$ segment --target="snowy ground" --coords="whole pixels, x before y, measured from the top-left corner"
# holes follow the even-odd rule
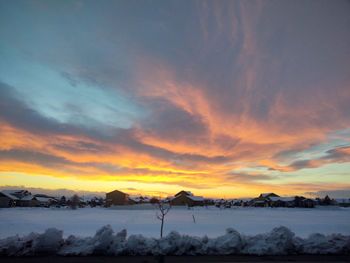
[[[233,228],[243,234],[253,235],[270,231],[275,227],[283,225],[287,227],[298,236],[305,237],[313,233],[319,233],[326,234],[339,233],[350,236],[350,208],[341,208],[337,207],[306,209],[289,208],[245,208],[219,209],[214,207],[189,209],[173,207],[166,218],[165,229],[165,235],[174,230],[180,233],[195,236],[203,236],[216,237],[224,234],[227,228]],[[125,228],[129,234],[141,234],[147,237],[158,237],[160,222],[156,218],[156,210],[151,207],[124,207],[115,209],[107,208],[85,208],[76,210],[45,208],[22,208],[0,209],[0,238],[16,235],[25,235],[31,232],[43,233],[48,228],[53,227],[64,231],[64,238],[71,234],[84,237],[93,236],[98,228],[107,224],[111,225],[114,231],[118,232]],[[195,218],[195,224],[192,214]]]

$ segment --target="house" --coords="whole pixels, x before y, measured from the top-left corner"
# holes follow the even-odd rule
[[[251,206],[258,207],[279,207],[290,206],[293,200],[289,198],[284,198],[274,193],[261,193],[258,197],[251,200],[250,200],[248,204]]]
[[[87,205],[89,205],[91,207],[101,206],[105,203],[104,202],[103,198],[95,196],[93,197],[86,197],[84,198]]]
[[[125,193],[118,190],[114,190],[114,191],[107,193],[106,194],[106,205],[107,207],[113,205],[127,205],[131,203],[129,197],[129,195]]]
[[[269,199],[264,197],[257,197],[259,198],[255,198],[250,201],[249,200],[249,204],[250,206],[259,207],[265,207],[269,206]]]
[[[12,207],[16,206],[16,203],[18,199],[19,198],[15,196],[10,193],[6,192],[7,191],[4,191],[0,192],[0,208]]]
[[[306,198],[302,196],[288,197],[281,197],[274,193],[264,193],[259,195],[259,197],[252,199],[249,203],[250,206],[261,207],[296,207],[309,208],[313,208],[315,205],[315,201],[311,199]]]
[[[223,199],[216,199],[214,202],[215,206],[221,208],[219,207],[223,207],[225,203],[225,200]]]
[[[201,196],[187,196],[189,199],[190,200],[188,206],[203,206],[205,203],[205,199]]]
[[[139,196],[129,196],[128,199],[128,204],[140,204],[141,202],[141,200]]]
[[[55,197],[42,194],[36,194],[34,196],[37,202],[37,206],[46,207],[48,207],[52,205],[58,204],[58,200]]]
[[[44,207],[49,207],[51,204],[51,199],[46,197],[35,197],[35,198],[37,202],[37,206]]]
[[[0,193],[2,193],[2,202],[4,202],[4,207],[9,207],[8,204],[10,204],[10,208],[12,206],[27,207],[36,206],[37,202],[35,198],[29,191],[25,190],[4,190]],[[9,202],[11,203],[6,203]]]
[[[205,199],[201,196],[194,196],[191,192],[187,191],[181,191],[174,196],[170,201],[170,204],[176,206],[190,206],[188,207],[197,206],[203,206],[205,203]]]
[[[34,196],[30,194],[31,195],[27,195],[19,199],[16,203],[17,206],[24,207],[33,207],[38,206],[38,201],[35,196]]]
[[[147,197],[142,196],[138,195],[134,196],[129,196],[129,203],[132,204],[139,204],[150,203],[150,199]]]
[[[325,206],[334,205],[336,204],[336,200],[332,199],[327,195],[326,194],[325,198],[321,199],[319,199],[319,205]]]
[[[2,193],[4,193],[9,194],[18,198],[18,199],[22,199],[23,197],[31,195],[31,193],[29,191],[25,190],[3,190]]]
[[[312,208],[316,205],[316,201],[312,199],[303,197],[304,196],[295,196],[294,202],[295,206],[295,207],[308,208]]]

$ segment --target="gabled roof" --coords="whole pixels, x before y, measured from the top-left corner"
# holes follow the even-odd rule
[[[53,198],[47,197],[35,197],[37,201],[38,200],[40,202],[49,202],[55,200]]]
[[[2,192],[7,194],[11,194],[9,195],[14,196],[18,198],[18,199],[22,199],[27,196],[31,196],[31,193],[29,191],[25,190],[3,190]]]
[[[2,194],[13,200],[18,200],[20,199],[11,193],[14,191],[10,190],[4,190],[0,192],[2,193]]]
[[[185,191],[183,190],[174,195],[176,196],[184,194],[188,196],[193,196],[192,192],[188,191]]]
[[[276,194],[271,192],[269,193],[262,193],[261,192],[260,197],[265,197],[263,198],[267,197],[272,196],[280,197]]]

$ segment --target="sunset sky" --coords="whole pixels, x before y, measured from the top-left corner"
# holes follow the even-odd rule
[[[182,189],[210,197],[241,197],[254,196],[262,192],[275,192],[281,195],[304,194],[321,191],[350,190],[350,1],[315,0],[305,1],[270,0],[262,1],[125,0],[117,1],[33,1],[0,0],[0,186],[17,186],[106,192],[117,189],[133,194],[164,196],[171,195]]]

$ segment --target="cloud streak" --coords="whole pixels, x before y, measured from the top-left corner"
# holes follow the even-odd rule
[[[0,37],[5,40],[1,45],[0,55],[4,58],[0,64],[0,174],[21,173],[27,176],[46,175],[56,178],[78,178],[84,180],[127,182],[141,182],[149,185],[161,183],[169,193],[176,186],[188,187],[207,194],[223,186],[229,196],[236,190],[243,195],[246,187],[254,193],[281,185],[286,192],[297,191],[297,185],[309,186],[315,191],[325,189],[321,178],[311,177],[305,172],[305,182],[301,181],[290,191],[283,184],[284,175],[294,172],[304,173],[306,169],[321,169],[328,164],[341,165],[349,162],[349,148],[345,137],[333,136],[350,128],[350,66],[348,58],[350,51],[348,2],[311,1],[303,4],[270,0],[265,2],[227,1],[162,1],[138,3],[134,1],[107,1],[98,5],[90,0],[79,6],[72,3],[59,4],[52,2],[39,5],[35,1],[0,3]],[[332,188],[341,187],[341,181],[334,180]],[[21,69],[20,77],[14,74],[15,69]],[[335,173],[349,173],[336,169]]]

